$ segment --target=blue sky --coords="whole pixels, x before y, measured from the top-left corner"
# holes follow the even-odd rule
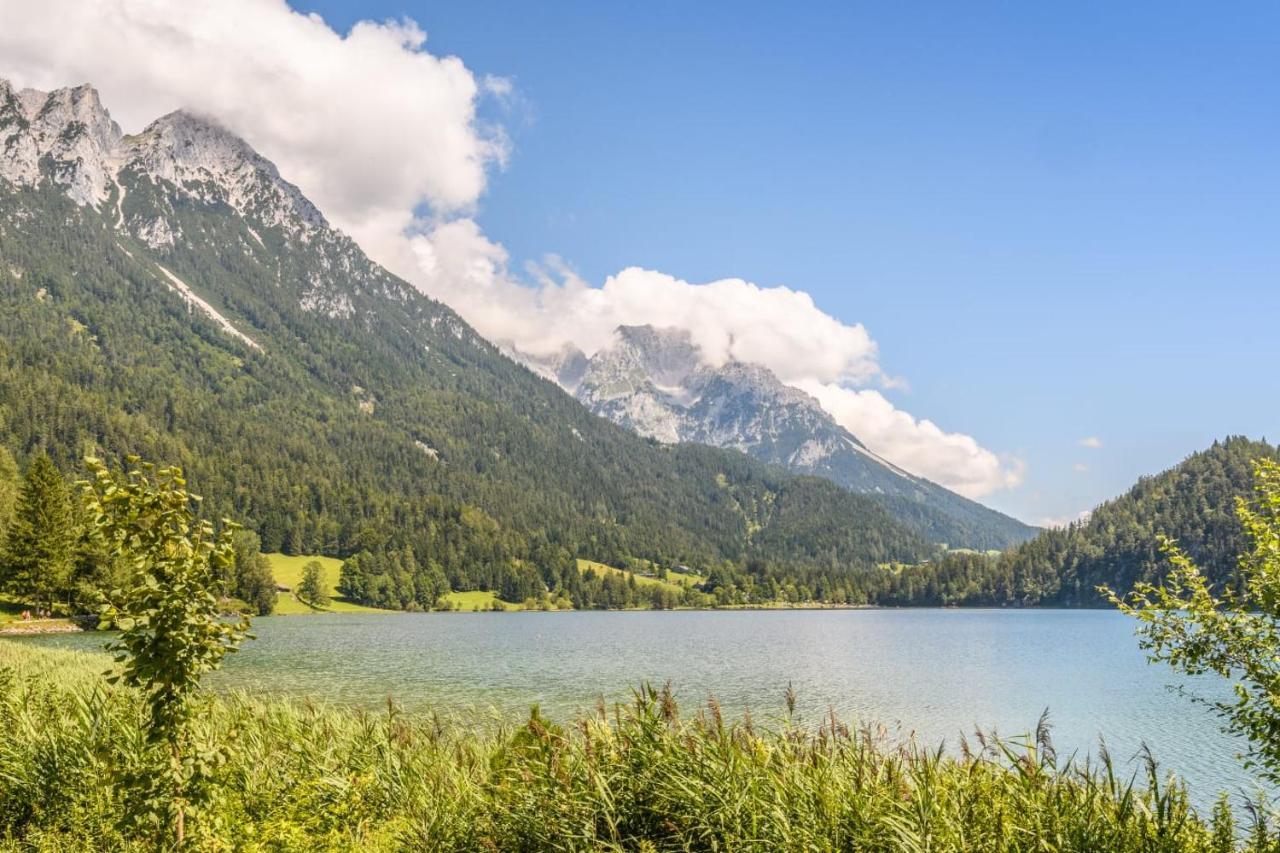
[[[696,282],[732,276],[807,291],[826,313],[864,325],[879,345],[882,365],[910,386],[885,392],[897,405],[1026,462],[1023,485],[986,496],[984,502],[1029,520],[1070,517],[1228,433],[1275,438],[1280,399],[1276,322],[1280,312],[1280,98],[1280,4],[788,4],[404,3],[295,2],[344,33],[358,18],[413,18],[428,32],[427,50],[459,56],[474,72],[511,78],[518,96],[504,108],[487,107],[513,137],[510,163],[491,178],[476,219],[518,261],[556,252],[591,282],[637,264]],[[1100,449],[1079,446],[1088,435],[1102,439]]]

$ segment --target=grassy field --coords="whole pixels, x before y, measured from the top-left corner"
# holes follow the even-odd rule
[[[661,580],[656,577],[635,573],[590,560],[577,559],[579,572],[585,572],[588,568],[593,569],[599,576],[609,573],[621,575],[625,577],[634,576],[638,586],[656,586],[678,591],[702,582],[703,578],[694,574],[670,571],[667,580]]]
[[[453,591],[442,597],[447,601],[456,604],[458,609],[462,611],[491,611],[495,602],[499,603],[505,611],[525,610],[524,605],[502,601],[492,591]]]
[[[1046,732],[1017,742],[974,740],[971,752],[944,752],[910,742],[888,743],[872,729],[851,727],[834,718],[803,723],[785,714],[774,724],[724,718],[714,700],[702,708],[680,709],[669,692],[641,689],[633,702],[559,722],[540,716],[482,722],[434,714],[350,711],[316,702],[257,698],[241,693],[217,696],[198,721],[198,742],[217,749],[198,812],[188,813],[186,850],[284,851],[510,850],[515,851],[899,851],[1023,853],[1216,853],[1275,850],[1276,830],[1267,811],[1198,815],[1190,806],[1185,788],[1150,764],[1135,778],[1105,757],[1088,766],[1052,752]],[[137,693],[103,681],[107,657],[0,642],[0,851],[172,850],[169,824],[129,826],[120,823],[135,789],[141,701]]]
[[[277,582],[295,589],[302,580],[303,567],[314,559],[323,565],[331,603],[323,610],[314,608],[296,598],[292,593],[279,592],[275,613],[279,615],[304,615],[326,612],[387,612],[347,601],[337,594],[337,584],[342,561],[336,558],[316,556],[292,556],[276,553],[265,555],[270,562],[273,575]]]

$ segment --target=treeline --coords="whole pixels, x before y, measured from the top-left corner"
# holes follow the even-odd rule
[[[546,608],[604,609],[748,606],[772,603],[907,606],[1088,606],[1099,603],[1095,590],[1101,583],[1124,591],[1140,580],[1157,580],[1166,568],[1159,544],[1162,537],[1174,538],[1218,587],[1233,583],[1244,537],[1232,510],[1236,500],[1249,495],[1254,460],[1280,454],[1267,443],[1229,437],[1162,474],[1142,479],[1130,492],[1099,507],[1088,520],[1046,532],[1026,544],[996,555],[957,551],[929,560],[849,567],[840,564],[838,536],[850,534],[812,519],[807,539],[815,545],[809,563],[801,566],[756,558],[739,564],[726,560],[692,567],[704,579],[695,586],[643,582],[641,574],[660,574],[681,564],[641,560],[605,546],[606,564],[623,571],[578,571],[579,549],[542,531],[524,538],[475,508],[453,506],[437,496],[420,500],[425,522],[366,526],[362,533],[366,545],[343,562],[338,590],[351,601],[383,608],[413,610],[447,609],[450,591],[485,590],[506,602]],[[65,474],[42,451],[33,454],[23,477],[9,452],[0,447],[0,590],[43,611],[73,613],[90,610],[97,591],[111,586],[118,571],[83,535],[87,522]],[[234,567],[223,580],[223,591],[231,605],[262,614],[273,610],[277,590],[256,532],[237,531]]]
[[[78,496],[45,452],[34,454],[23,477],[8,450],[0,445],[0,590],[22,605],[31,606],[34,615],[80,615],[95,611],[102,594],[118,586],[128,570],[118,558],[102,550],[100,543],[89,534],[93,521],[86,513]],[[227,609],[239,609],[265,616],[275,608],[276,588],[267,559],[260,552],[258,536],[249,530],[234,531],[234,559],[218,582]]]

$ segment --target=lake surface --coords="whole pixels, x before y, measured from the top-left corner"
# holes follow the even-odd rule
[[[1242,744],[1221,734],[1211,713],[1170,689],[1177,684],[1205,697],[1226,695],[1220,680],[1178,678],[1165,666],[1148,664],[1133,635],[1133,621],[1113,611],[911,609],[907,610],[606,612],[471,614],[341,614],[257,619],[254,639],[212,679],[217,685],[265,693],[319,696],[335,702],[378,707],[389,695],[408,708],[436,707],[464,713],[524,713],[533,704],[560,718],[604,701],[625,700],[640,682],[671,683],[686,712],[712,695],[733,715],[749,709],[757,721],[779,717],[787,684],[794,685],[802,718],[815,724],[831,708],[846,721],[878,722],[934,745],[980,728],[1009,737],[1032,731],[1041,712],[1048,708],[1058,752],[1095,753],[1101,736],[1116,759],[1129,761],[1145,741],[1162,764],[1188,780],[1198,803],[1206,804],[1217,790],[1239,791],[1256,785],[1234,758]],[[17,642],[86,649],[102,646],[104,636],[91,633],[13,640]]]

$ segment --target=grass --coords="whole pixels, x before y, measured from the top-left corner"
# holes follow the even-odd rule
[[[342,561],[331,557],[307,556],[291,556],[278,553],[265,554],[270,561],[273,574],[277,582],[295,589],[301,581],[304,567],[309,561],[318,560],[324,567],[332,603],[322,611],[297,599],[292,593],[280,592],[274,612],[278,615],[305,615],[320,612],[387,612],[348,601],[337,594],[337,584]],[[578,564],[580,572],[591,568],[601,574],[608,572],[625,576],[634,576],[639,587],[662,587],[676,592],[702,582],[702,578],[696,574],[670,571],[667,580],[614,568],[602,563],[579,559]],[[491,611],[496,603],[505,611],[526,610],[525,604],[502,601],[493,591],[454,591],[443,596],[444,600],[456,604],[459,611]]]
[[[476,610],[487,611],[492,610],[495,603],[500,604],[503,610],[512,611],[525,609],[523,604],[512,603],[503,601],[492,591],[453,591],[442,597],[447,601],[456,604],[458,609],[462,611],[471,611]]]
[[[702,578],[694,574],[671,571],[668,572],[668,580],[662,580],[656,577],[632,572],[597,562],[578,558],[577,562],[580,573],[590,568],[600,575],[608,573],[617,574],[626,577],[634,576],[638,587],[661,587],[677,592],[701,582]]]
[[[187,827],[192,850],[233,850],[776,851],[1087,851],[1185,853],[1275,850],[1276,834],[1265,809],[1255,812],[1246,845],[1228,810],[1221,806],[1210,819],[1193,811],[1184,788],[1147,760],[1135,779],[1105,756],[1092,765],[1057,757],[1043,726],[1019,744],[979,737],[954,756],[909,742],[894,745],[872,728],[851,728],[834,718],[801,722],[784,710],[773,725],[724,720],[714,701],[690,714],[682,713],[668,691],[639,689],[633,702],[560,723],[534,713],[525,720],[476,724],[439,715],[350,711],[317,704],[232,694],[216,697],[197,721],[196,742],[218,758]],[[42,649],[0,640],[0,850],[167,850],[163,834],[118,826],[139,747],[140,697],[104,682],[106,656]]]
[[[322,609],[315,608],[296,598],[292,592],[279,592],[275,611],[276,615],[306,615],[324,612],[387,612],[378,609],[348,601],[338,594],[337,587],[342,561],[335,558],[319,556],[293,556],[277,553],[265,554],[270,562],[272,572],[276,582],[296,589],[302,578],[304,565],[314,560],[322,564],[331,601],[327,607]]]

